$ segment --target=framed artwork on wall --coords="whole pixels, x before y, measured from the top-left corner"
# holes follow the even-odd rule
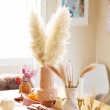
[[[88,12],[89,8],[88,10],[89,6],[89,0],[57,0],[57,7],[62,6],[63,7],[64,6],[69,7],[69,10],[72,18],[71,21],[71,25],[76,26],[88,26]]]

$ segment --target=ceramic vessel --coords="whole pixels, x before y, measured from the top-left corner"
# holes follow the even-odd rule
[[[62,109],[65,110],[78,110],[78,102],[76,96],[77,88],[66,88],[65,86],[65,93],[66,97],[62,102]]]
[[[54,106],[53,105],[54,101],[55,102],[57,95],[57,91],[55,87],[54,86],[54,79],[52,71],[51,71],[48,69],[44,67],[41,67],[40,76],[40,87],[37,91],[38,96],[38,100],[40,100],[42,104],[48,107]]]
[[[30,94],[31,92],[31,85],[29,81],[22,81],[19,87],[19,93],[24,92],[22,93]]]

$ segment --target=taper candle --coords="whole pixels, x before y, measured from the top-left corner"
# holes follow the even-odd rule
[[[72,64],[70,60],[69,61],[69,72],[71,77],[70,78],[70,82],[71,80],[73,84],[73,75]]]
[[[22,60],[21,58],[19,62],[20,72],[20,78],[24,77],[22,75]]]
[[[83,96],[83,80],[85,79],[80,77],[79,80],[79,90],[78,99],[82,100]]]

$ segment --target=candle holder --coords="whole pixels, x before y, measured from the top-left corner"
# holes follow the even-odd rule
[[[81,110],[81,108],[83,100],[82,99],[78,99],[78,102],[79,110]]]

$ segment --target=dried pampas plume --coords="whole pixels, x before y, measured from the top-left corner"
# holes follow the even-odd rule
[[[67,86],[66,81],[66,75],[63,64],[59,63],[58,66],[59,67],[55,67],[51,65],[51,64],[46,62],[44,65],[45,67],[51,70],[61,79],[65,86]]]
[[[53,65],[57,64],[62,59],[65,54],[67,50],[66,49],[67,39],[71,38],[70,37],[69,29],[70,27],[69,25],[71,17],[70,19],[70,15],[71,16],[69,11],[67,7],[59,7],[56,12],[51,18],[51,19],[47,25],[46,31],[45,32],[44,24],[37,14],[36,14],[33,12],[32,11],[30,22],[30,31],[32,39],[31,46],[31,48],[33,55],[38,62],[39,62],[43,67],[45,62],[49,62]]]
[[[95,69],[96,65],[96,64],[93,63],[89,65],[83,69],[80,75],[80,77],[84,77],[85,74],[90,71],[94,69]]]
[[[63,8],[61,7],[60,6],[56,12],[57,13],[53,15],[47,26],[46,34],[48,37],[48,39],[46,43],[46,50],[45,59],[46,61],[52,63],[50,64],[54,64],[62,59],[66,52],[66,44],[67,44],[66,40],[70,38],[69,28],[71,27],[69,26],[70,20],[70,14],[68,10],[68,8],[64,7]]]
[[[30,25],[29,23],[30,27],[30,31],[32,39],[31,46],[30,47],[32,51],[32,53],[33,55],[40,64],[41,65],[43,65],[44,61],[43,56],[44,58],[45,50],[46,37],[45,32],[44,23],[41,18],[41,17],[37,15],[39,14],[35,14],[33,10],[31,13],[30,21]]]

